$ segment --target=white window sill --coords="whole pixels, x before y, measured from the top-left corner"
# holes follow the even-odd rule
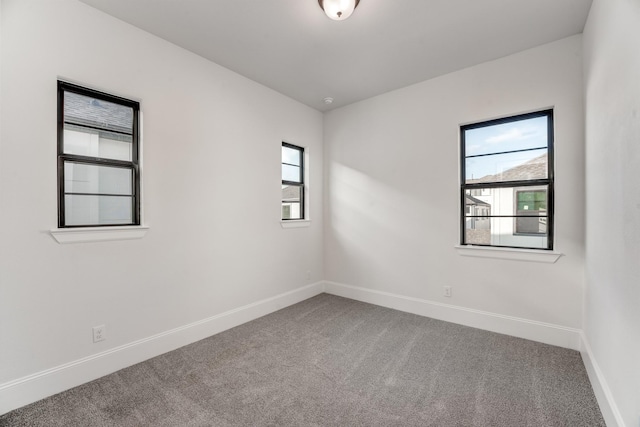
[[[459,245],[455,247],[459,255],[466,256],[488,258],[512,260],[548,263],[554,263],[564,254],[554,251],[524,249],[493,247],[485,247],[469,245]]]
[[[303,220],[282,220],[281,223],[282,228],[298,228],[309,227],[311,223],[311,221],[307,219]]]
[[[89,242],[97,242],[121,240],[142,239],[150,228],[147,226],[123,226],[121,227],[90,227],[74,228],[54,229],[50,231],[54,239],[60,244]]]

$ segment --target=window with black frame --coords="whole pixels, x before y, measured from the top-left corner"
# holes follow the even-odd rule
[[[65,82],[58,81],[58,227],[73,227],[131,225],[140,225],[139,126],[139,103]]]
[[[305,197],[304,174],[304,149],[305,148],[282,142],[282,220],[298,220],[305,219],[305,208],[304,204]]]
[[[553,196],[554,192],[553,155],[553,109],[461,126],[461,244],[487,246],[552,250],[553,246]]]

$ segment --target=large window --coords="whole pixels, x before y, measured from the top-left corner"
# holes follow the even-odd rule
[[[305,218],[305,212],[304,161],[304,148],[283,142],[282,145],[282,220],[299,220]]]
[[[461,126],[461,244],[472,245],[540,249],[553,249],[553,110],[547,110],[538,112]]]
[[[138,141],[139,103],[64,82],[58,81],[58,227],[140,225],[140,187]]]

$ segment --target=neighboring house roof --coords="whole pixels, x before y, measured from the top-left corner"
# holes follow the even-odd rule
[[[283,186],[282,193],[282,200],[285,201],[299,201],[300,197],[300,189],[298,186],[294,186],[288,185],[290,186]]]
[[[133,111],[131,107],[116,104],[74,93],[69,91],[65,91],[64,96],[64,109],[65,121],[67,122],[121,132],[131,133],[133,125]]]
[[[490,206],[490,204],[476,198],[472,196],[467,194],[466,197],[466,205],[477,205]]]
[[[523,164],[504,171],[498,174],[484,176],[478,179],[467,180],[467,184],[476,183],[501,181],[517,181],[533,179],[546,178],[547,176],[547,153],[530,160]]]

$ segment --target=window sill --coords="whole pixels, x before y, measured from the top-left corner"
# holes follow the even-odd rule
[[[552,251],[525,249],[490,247],[484,247],[468,245],[459,245],[455,247],[459,255],[465,256],[512,260],[548,263],[555,263],[563,254],[558,252]]]
[[[121,227],[93,227],[54,229],[50,231],[54,239],[61,244],[89,242],[97,242],[123,240],[141,239],[145,236],[149,228],[148,226],[123,226]]]
[[[281,223],[282,228],[298,228],[309,227],[311,223],[311,221],[307,219],[303,220],[282,220]]]

